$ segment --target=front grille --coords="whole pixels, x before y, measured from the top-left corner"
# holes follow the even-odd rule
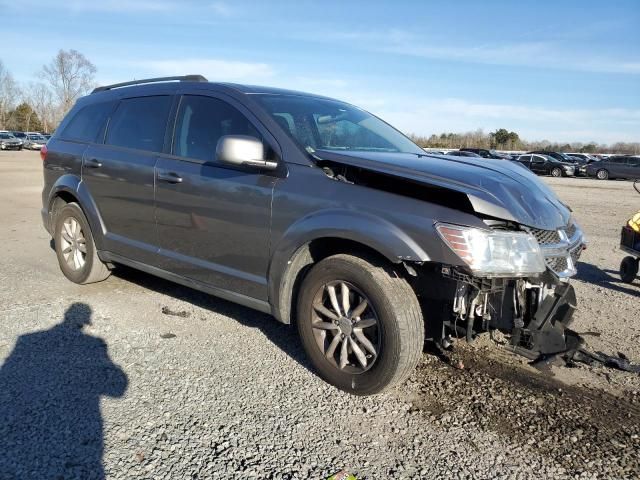
[[[556,230],[531,229],[531,232],[541,246],[547,244],[555,244],[560,242],[560,236]]]
[[[557,230],[529,229],[529,231],[536,239],[542,250],[548,268],[561,276],[572,276],[575,272],[575,268],[583,248],[582,239],[578,228],[574,222],[563,229]]]
[[[548,268],[556,272],[562,272],[567,270],[568,266],[567,257],[545,257],[545,261]]]
[[[577,264],[583,250],[583,246],[584,245],[580,244],[579,245],[575,247],[570,251],[570,255],[574,265]]]

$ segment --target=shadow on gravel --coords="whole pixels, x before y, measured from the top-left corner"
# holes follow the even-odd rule
[[[156,292],[188,302],[198,307],[230,317],[245,326],[258,329],[273,343],[302,366],[315,375],[314,371],[309,363],[300,341],[295,327],[291,325],[286,325],[276,320],[271,316],[200,291],[171,282],[124,266],[119,265],[112,273],[120,278]]]
[[[578,262],[577,267],[578,272],[574,279],[582,281],[615,291],[627,294],[636,297],[640,297],[640,291],[628,286],[620,279],[618,270],[611,270],[609,269],[603,270],[596,266],[588,263]],[[637,278],[636,282],[640,281]]]
[[[84,303],[74,303],[66,311],[62,322],[47,330],[20,336],[12,352],[0,369],[0,478],[104,479],[102,459],[103,451],[103,425],[100,409],[100,396],[121,397],[127,389],[128,380],[123,371],[110,360],[105,343],[102,339],[85,334],[81,329],[91,323],[92,309]]]

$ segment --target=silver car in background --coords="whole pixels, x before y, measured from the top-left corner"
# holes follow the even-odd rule
[[[24,148],[32,150],[39,150],[47,143],[47,139],[43,135],[39,134],[28,134],[24,140]]]
[[[23,146],[22,141],[18,139],[9,132],[0,132],[0,150],[21,150]]]

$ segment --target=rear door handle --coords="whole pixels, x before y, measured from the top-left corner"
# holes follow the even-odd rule
[[[98,159],[93,158],[85,161],[85,166],[89,168],[100,168],[102,165],[102,163],[97,160]]]
[[[157,180],[175,184],[180,183],[184,180],[178,174],[174,172],[159,172],[157,175]]]

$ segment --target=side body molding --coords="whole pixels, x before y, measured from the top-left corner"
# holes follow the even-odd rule
[[[285,323],[290,323],[290,308],[294,285],[298,272],[313,261],[308,246],[312,241],[326,238],[350,240],[367,246],[375,250],[392,262],[413,261],[425,262],[430,260],[429,255],[408,235],[398,227],[387,220],[366,213],[353,210],[331,209],[313,213],[297,221],[288,228],[274,248],[268,274],[269,284],[269,300],[272,306],[272,313],[279,320]]]

